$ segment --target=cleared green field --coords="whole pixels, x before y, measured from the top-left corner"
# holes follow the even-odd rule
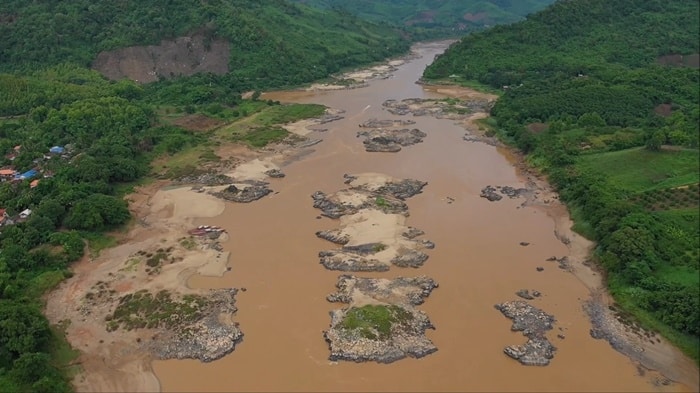
[[[635,192],[640,192],[652,190],[669,188],[698,183],[700,176],[699,160],[700,155],[698,150],[689,150],[652,152],[643,148],[635,148],[626,150],[589,155],[580,157],[577,165],[583,169],[607,175],[610,181],[624,189]]]
[[[691,287],[696,287],[700,285],[700,271],[691,267],[681,266],[662,266],[656,273],[656,275],[664,280],[664,282],[669,282]]]

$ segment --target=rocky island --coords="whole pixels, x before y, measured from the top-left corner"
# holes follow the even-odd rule
[[[343,246],[339,249],[323,251],[319,253],[320,263],[330,270],[351,271],[387,271],[392,264],[401,267],[420,267],[429,257],[421,250],[434,248],[434,244],[427,240],[419,240],[415,238],[422,235],[422,231],[405,225],[405,219],[408,214],[408,208],[404,200],[420,192],[427,183],[410,179],[397,180],[381,174],[364,174],[355,176],[346,175],[345,179],[350,188],[328,195],[320,191],[313,194],[314,207],[322,210],[324,216],[340,220],[340,229],[317,231],[317,236]]]
[[[338,291],[327,296],[327,301],[346,303],[350,307],[331,311],[331,326],[323,335],[330,347],[330,360],[345,360],[358,362],[371,361],[382,363],[389,363],[408,357],[422,358],[438,350],[425,335],[425,330],[434,328],[426,314],[413,307],[422,303],[438,285],[432,279],[425,277],[386,279],[362,278],[349,275],[341,275],[336,285]]]
[[[363,143],[367,152],[397,152],[401,150],[402,146],[409,146],[423,141],[427,134],[419,129],[411,129],[374,128],[367,130],[359,131],[357,135],[365,137]]]
[[[440,99],[431,99],[409,98],[400,101],[396,100],[386,100],[383,105],[389,113],[396,115],[431,116],[456,120],[461,120],[474,113],[481,112],[487,113],[493,105],[493,101],[484,99],[459,100],[454,98]]]
[[[535,307],[524,301],[521,300],[517,301],[511,301],[495,305],[495,308],[499,310],[505,316],[513,321],[511,331],[521,331],[529,340],[523,345],[512,345],[505,348],[504,353],[514,359],[518,360],[521,364],[531,366],[547,366],[553,357],[556,349],[549,341],[545,335],[547,331],[553,329],[554,317]]]

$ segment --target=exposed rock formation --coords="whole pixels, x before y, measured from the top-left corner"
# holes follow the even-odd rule
[[[282,178],[286,176],[285,174],[278,169],[271,169],[267,171],[264,173],[268,176],[272,178]]]
[[[507,196],[512,199],[517,198],[521,196],[525,196],[531,191],[524,188],[515,188],[508,186],[498,186],[494,187],[490,185],[488,185],[481,190],[480,196],[487,199],[492,202],[501,200],[503,196]]]
[[[341,229],[318,231],[316,236],[344,246],[340,249],[319,252],[320,262],[326,269],[344,271],[387,271],[392,264],[401,267],[419,267],[428,259],[428,255],[420,250],[434,248],[436,244],[426,239],[414,239],[424,233],[418,229],[404,226],[403,222],[408,214],[408,208],[403,200],[419,193],[427,183],[412,179],[396,180],[379,174],[362,174],[357,176],[345,175],[345,183],[352,187],[329,195],[319,191],[313,193],[314,207],[322,210],[322,215],[332,218],[341,218]]]
[[[338,291],[329,295],[327,299],[332,302],[340,302],[350,304],[348,308],[331,311],[331,328],[323,333],[330,348],[330,360],[346,360],[358,362],[371,361],[382,363],[390,363],[408,356],[419,358],[435,352],[437,348],[425,335],[425,330],[433,327],[428,318],[423,312],[417,310],[412,306],[421,304],[437,285],[432,279],[425,277],[386,279],[361,278],[348,275],[341,275],[337,284]],[[356,296],[360,296],[362,304],[358,304]]]
[[[335,219],[345,215],[357,213],[360,209],[373,208],[387,213],[408,215],[408,206],[402,201],[421,192],[426,182],[410,179],[405,179],[397,182],[389,182],[383,185],[372,187],[365,184],[356,185],[346,190],[342,190],[330,195],[317,190],[312,196],[314,207],[322,210],[322,215]]]
[[[494,102],[483,100],[472,100],[462,101],[430,99],[409,98],[400,101],[394,100],[388,100],[383,103],[388,112],[397,115],[406,115],[411,114],[414,116],[424,116],[428,115],[440,118],[448,118],[457,119],[476,112],[489,112]]]
[[[505,316],[513,321],[511,330],[516,331],[520,331],[529,339],[525,345],[512,345],[505,348],[504,353],[517,360],[524,365],[544,366],[548,365],[553,356],[556,349],[546,338],[545,333],[553,328],[554,317],[548,314],[524,301],[518,300],[495,305],[495,308],[502,312]]]
[[[369,258],[350,252],[345,251],[341,250],[332,250],[319,252],[320,263],[329,270],[360,272],[365,272],[374,271],[379,272],[384,271],[388,271],[390,267],[389,265],[377,259]]]
[[[379,128],[398,127],[415,124],[416,122],[412,120],[386,120],[370,119],[363,123],[359,124],[359,127],[364,128]]]
[[[317,231],[316,236],[322,239],[324,239],[336,244],[343,245],[347,244],[350,239],[349,235],[344,233],[339,229],[334,230]]]
[[[151,345],[152,352],[158,359],[196,359],[206,362],[216,360],[230,353],[235,349],[235,345],[242,340],[243,334],[237,324],[227,319],[236,312],[235,301],[236,289],[229,290],[214,290],[211,295],[207,297],[209,304],[207,311],[204,317],[191,324],[178,324],[175,328],[166,330],[159,333]]]
[[[391,302],[397,302],[402,304],[421,305],[424,301],[438,285],[433,279],[426,276],[413,277],[409,278],[401,277],[393,279],[373,278],[358,277],[351,275],[340,275],[336,285],[337,291],[327,296],[328,302],[337,302],[349,304],[353,301],[353,297],[356,291],[375,300],[386,303]]]
[[[259,181],[249,181],[242,183],[237,183],[239,186],[233,185],[233,184],[221,191],[217,192],[212,192],[211,194],[222,199],[243,203],[248,203],[259,199],[271,193],[273,191],[268,188],[268,183]]]
[[[400,151],[402,146],[409,146],[423,141],[427,134],[417,129],[392,129],[376,128],[369,130],[361,131],[356,135],[365,137],[364,144],[366,151],[371,152],[396,152]]]

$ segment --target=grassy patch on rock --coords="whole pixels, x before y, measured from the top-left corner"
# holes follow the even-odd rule
[[[209,303],[204,297],[193,295],[185,295],[180,299],[174,299],[170,292],[162,290],[154,295],[146,290],[141,290],[134,293],[123,296],[120,300],[114,312],[106,317],[108,331],[115,331],[121,327],[127,330],[143,328],[171,328],[196,321],[202,317]]]
[[[353,331],[358,331],[362,337],[370,339],[385,339],[389,337],[394,326],[398,324],[402,324],[413,319],[413,315],[408,311],[396,305],[366,305],[361,307],[354,307],[348,310],[344,318],[339,326],[343,329]]]
[[[281,127],[275,126],[261,126],[247,129],[243,132],[237,133],[233,135],[233,140],[243,142],[252,147],[258,148],[263,147],[271,143],[281,142],[290,133]]]
[[[223,128],[217,132],[220,137],[225,138],[229,138],[235,142],[241,142],[255,148],[263,147],[271,143],[276,143],[281,141],[289,136],[289,132],[278,125],[321,116],[325,113],[325,106],[314,104],[297,104],[281,105],[274,103],[268,103],[267,106],[258,109],[254,115],[248,117],[235,122],[228,126]]]

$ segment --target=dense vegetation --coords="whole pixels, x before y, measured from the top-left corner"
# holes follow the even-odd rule
[[[379,339],[385,340],[391,335],[392,331],[397,325],[401,326],[413,319],[413,315],[401,307],[394,305],[367,305],[360,307],[353,307],[349,309],[339,325],[342,329],[359,333],[362,337],[374,340]]]
[[[351,15],[319,10],[294,4],[283,0],[217,0],[203,1],[181,0],[126,1],[86,0],[28,2],[23,0],[5,0],[0,5],[0,72],[29,71],[51,65],[70,63],[85,67],[89,66],[99,52],[135,45],[154,45],[165,39],[198,32],[209,38],[223,38],[231,43],[230,74],[216,79],[217,83],[234,87],[239,91],[261,88],[288,86],[322,78],[343,68],[380,60],[408,49],[408,42],[393,28],[362,21]]]
[[[459,36],[494,25],[510,23],[521,20],[524,16],[541,9],[555,0],[411,0],[355,0],[351,1],[341,0],[295,0],[298,2],[322,8],[339,10],[359,16],[364,19],[380,22],[386,21],[403,28],[416,39],[425,39],[441,37]]]
[[[650,328],[659,331],[697,359],[700,333],[700,260],[698,198],[698,142],[700,118],[700,74],[696,65],[689,67],[699,52],[699,2],[693,1],[576,0],[561,1],[519,23],[468,36],[437,59],[425,72],[425,78],[476,83],[505,91],[492,110],[491,124],[504,139],[526,152],[531,163],[545,171],[576,219],[576,230],[598,241],[597,258],[606,271],[609,287],[619,304]]]

